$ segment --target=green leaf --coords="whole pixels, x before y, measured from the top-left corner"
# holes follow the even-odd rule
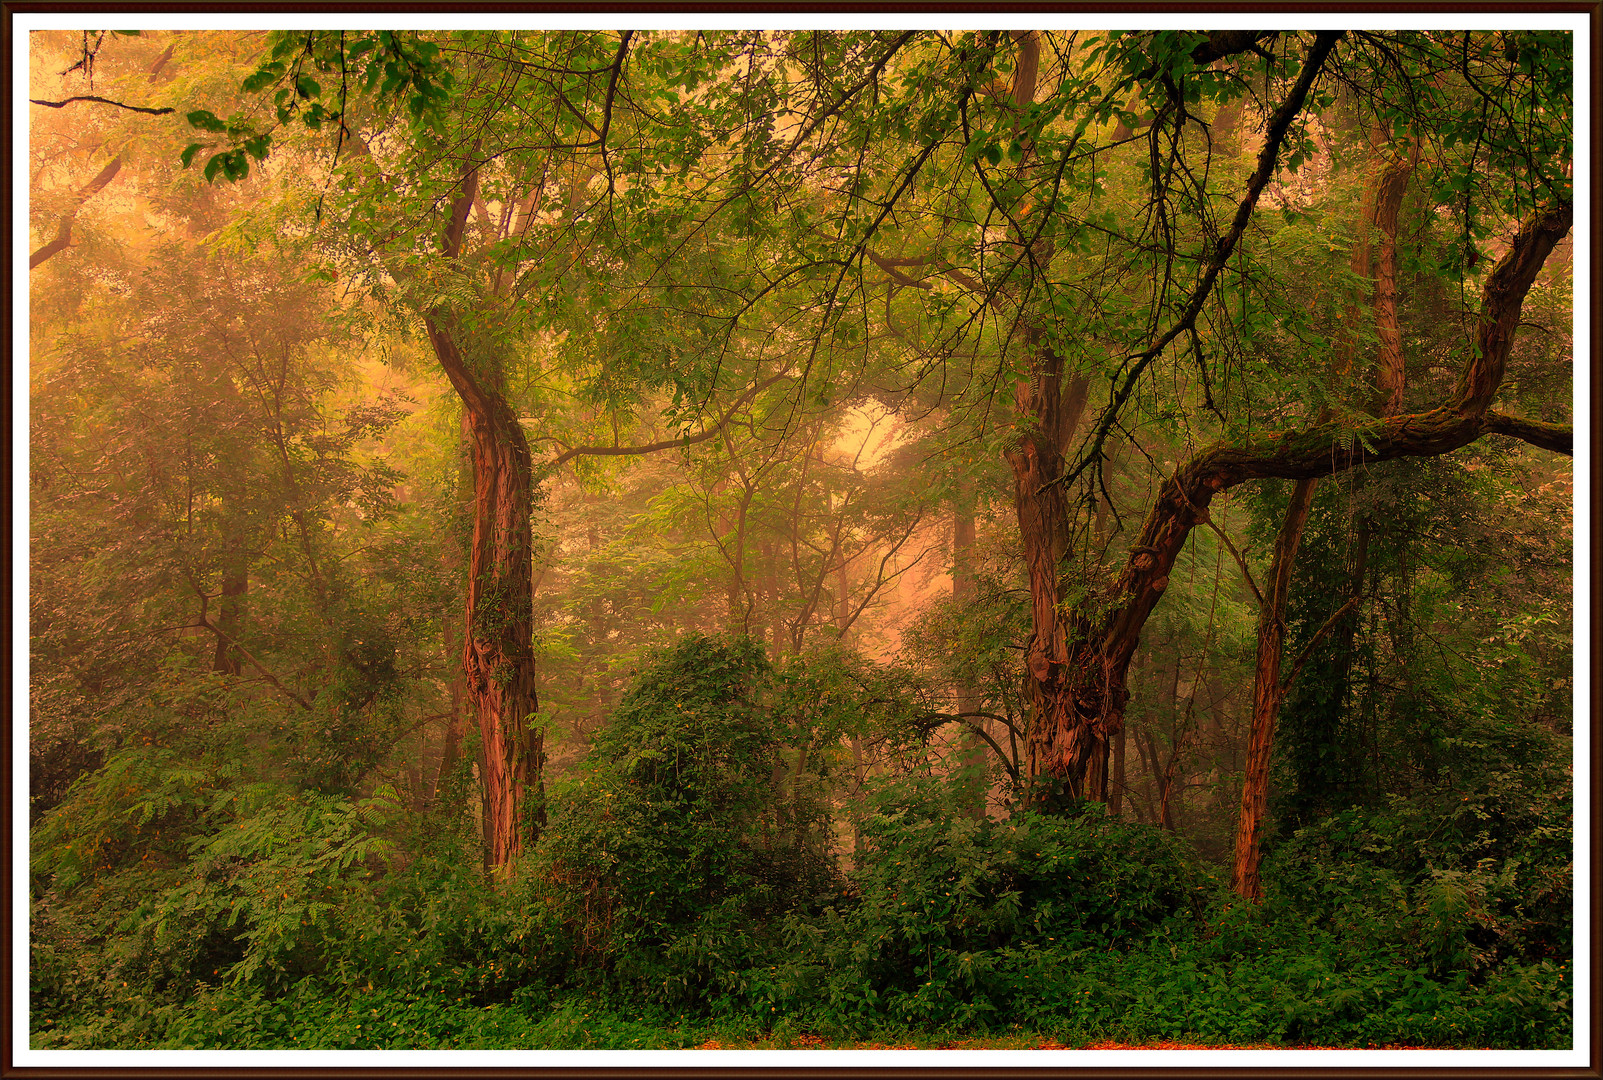
[[[191,126],[202,130],[220,133],[226,131],[226,125],[209,110],[197,110],[187,114],[186,118]]]
[[[320,86],[315,80],[308,76],[299,76],[296,81],[296,91],[303,98],[314,98],[320,96],[321,92]]]
[[[202,148],[203,144],[195,143],[187,146],[183,151],[180,156],[181,163],[184,168],[189,168],[197,151]]]

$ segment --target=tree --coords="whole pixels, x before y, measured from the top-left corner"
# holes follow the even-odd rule
[[[1053,37],[1049,35],[516,35],[485,38],[465,53],[458,119],[473,117],[474,140],[440,141],[429,93],[413,102],[418,134],[407,175],[435,177],[418,188],[425,204],[451,204],[441,253],[455,265],[470,227],[499,241],[482,272],[542,305],[533,322],[596,365],[598,388],[671,387],[676,411],[787,373],[793,424],[838,381],[904,403],[938,379],[954,425],[973,419],[983,438],[1003,417],[1032,606],[1030,743],[1036,767],[1078,797],[1106,798],[1109,742],[1122,726],[1130,661],[1180,550],[1216,495],[1253,478],[1326,476],[1363,462],[1442,453],[1494,430],[1557,446],[1563,431],[1491,411],[1524,293],[1567,225],[1565,66],[1534,37],[1499,43],[1464,35],[1232,32]],[[1254,411],[1299,383],[1310,364],[1286,357],[1271,384],[1225,415],[1213,397],[1212,380],[1258,371],[1250,351],[1275,336],[1245,304],[1286,274],[1245,247],[1279,240],[1258,206],[1317,159],[1333,79],[1351,88],[1386,124],[1439,140],[1432,195],[1463,200],[1465,230],[1485,233],[1476,204],[1527,221],[1488,280],[1463,385],[1440,408],[1365,422],[1306,416],[1269,442]],[[1180,464],[1161,488],[1125,564],[1103,581],[1088,580],[1067,566],[1109,447],[1154,372],[1195,365],[1219,441]],[[459,392],[482,400],[487,461],[483,491],[524,489],[513,410],[495,411],[458,339],[467,329],[430,314],[430,338]],[[1264,62],[1263,138],[1244,186],[1206,179],[1225,157],[1202,116],[1225,110],[1239,127],[1248,54]],[[1501,79],[1551,101],[1553,123],[1526,130],[1489,108],[1490,85]],[[1530,186],[1503,199],[1474,188],[1479,167],[1534,166]],[[439,51],[393,38],[378,46],[401,58]],[[1270,301],[1271,315],[1304,334],[1313,324]],[[490,562],[523,561],[521,541],[511,536]],[[663,333],[668,361],[641,352],[653,329]],[[476,198],[490,168],[507,180],[491,198]],[[1134,92],[1151,122],[1118,106]],[[1098,369],[1109,374],[1105,399],[1090,393]],[[503,317],[534,314],[522,303],[498,307]],[[1209,350],[1235,358],[1210,372]],[[1139,233],[1123,230],[1119,215],[1134,213]],[[261,78],[290,77],[279,60]],[[344,89],[329,116],[345,117]]]

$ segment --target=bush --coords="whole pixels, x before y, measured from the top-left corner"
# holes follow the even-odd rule
[[[745,966],[778,914],[830,890],[836,878],[820,830],[821,809],[781,795],[773,781],[784,773],[782,755],[794,736],[784,715],[765,706],[772,672],[758,644],[694,636],[640,674],[572,782],[553,791],[551,818],[529,873],[552,886],[547,899],[564,913],[582,967],[600,972],[615,989],[652,1001],[693,1002],[718,975]]]
[[[1542,762],[1560,759],[1554,746],[1522,763],[1460,770],[1456,785],[1407,797],[1392,795],[1380,806],[1352,808],[1301,830],[1266,855],[1264,877],[1270,905],[1328,923],[1358,940],[1382,941],[1401,952],[1408,963],[1444,977],[1460,971],[1479,981],[1501,964],[1567,963],[1572,952],[1573,834],[1570,786],[1563,771]],[[1470,766],[1485,747],[1472,743],[1456,748],[1458,759]]]
[[[1133,948],[1149,936],[1192,925],[1206,908],[1210,882],[1172,835],[1087,812],[1072,816],[1021,812],[1005,822],[973,817],[952,801],[939,779],[919,778],[893,783],[876,794],[877,812],[864,826],[871,853],[850,876],[847,895],[816,917],[796,916],[789,921],[790,948],[768,968],[748,971],[737,994],[722,998],[718,1007],[729,1014],[752,1008],[759,1013],[798,1010],[835,1023],[894,1019],[901,1022],[987,1026],[1010,1013],[1010,1001],[1021,988],[1017,968],[1034,954]]]

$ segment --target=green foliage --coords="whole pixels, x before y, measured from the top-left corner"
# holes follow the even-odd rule
[[[760,647],[748,640],[723,641],[693,635],[639,675],[574,780],[554,792],[550,822],[537,853],[538,872],[560,888],[555,901],[565,909],[584,965],[597,964],[609,981],[651,1001],[693,1001],[713,975],[746,965],[766,920],[828,889],[832,871],[820,843],[817,807],[774,791],[773,781],[792,728],[762,700],[772,673]]]
[[[936,781],[911,778],[884,786],[875,796],[875,814],[863,826],[868,846],[842,898],[814,919],[794,915],[789,924],[790,945],[772,969],[747,974],[743,1004],[806,1010],[808,1002],[826,1001],[831,1018],[891,1019],[917,1025],[989,1026],[1008,1014],[1012,963],[1020,951],[1125,948],[1176,923],[1188,924],[1203,911],[1208,880],[1167,833],[1110,820],[1090,812],[1070,817],[1022,812],[1003,822],[972,816]],[[721,1006],[735,1012],[738,999],[728,996]]]
[[[383,30],[375,31],[273,31],[269,58],[239,84],[244,95],[259,95],[273,86],[272,109],[276,123],[261,131],[258,120],[241,114],[224,121],[208,110],[194,110],[185,115],[190,126],[201,132],[225,136],[226,148],[208,156],[202,175],[208,184],[220,177],[232,184],[248,176],[251,160],[264,161],[274,140],[274,131],[298,119],[309,131],[318,131],[326,124],[339,125],[342,140],[349,136],[345,124],[350,97],[360,94],[400,106],[413,125],[441,132],[443,111],[450,99],[455,75],[439,60],[440,45],[412,32]],[[191,143],[180,154],[180,163],[187,170],[198,152],[216,144]],[[328,101],[314,73],[338,79]]]
[[[984,816],[988,779],[948,712],[990,711],[1024,733],[1029,617],[1003,457],[1045,422],[1025,401],[1056,364],[1106,434],[1065,496],[1059,608],[1078,631],[1108,613],[1107,582],[1163,477],[1197,447],[1334,416],[1342,452],[1373,451],[1371,274],[1352,270],[1379,132],[1420,140],[1396,254],[1410,409],[1449,395],[1488,262],[1528,211],[1570,194],[1573,40],[1551,32],[1347,32],[1292,126],[1261,205],[1242,207],[1243,139],[1300,74],[1309,35],[1283,32],[1201,65],[1197,31],[1040,35],[1034,101],[1013,100],[1028,39],[994,31],[281,31],[241,65],[222,34],[129,40],[106,52],[101,92],[141,102],[165,93],[188,125],[156,136],[74,108],[71,129],[42,120],[30,229],[75,240],[35,281],[30,372],[31,986],[35,1045],[59,1047],[615,1047],[694,1045],[711,1033],[1043,1031],[1067,1041],[1095,1037],[1545,1047],[1569,1040],[1573,875],[1566,731],[1569,697],[1568,471],[1486,446],[1322,486],[1287,617],[1295,656],[1352,586],[1366,602],[1314,651],[1282,719],[1279,801],[1263,906],[1234,905],[1208,867],[1231,830],[1252,609],[1213,533],[1195,529],[1144,632],[1128,721],[1143,775],[1185,837],[1050,794],[1002,821]],[[474,731],[460,735],[462,639],[535,620],[552,820],[519,866],[481,866]],[[472,506],[458,393],[427,360],[440,330],[453,334],[469,376],[526,425],[538,520],[536,597],[486,586],[472,627],[457,624]],[[1500,408],[1560,422],[1567,414],[1569,281],[1557,256],[1528,296]],[[979,526],[947,602],[928,604],[942,547],[931,526],[955,507]],[[111,153],[139,199],[78,196]],[[443,258],[439,237],[449,206],[466,209],[458,250]],[[479,198],[457,203],[471,161]],[[1212,523],[1239,536],[1222,498]]]
[[[1354,808],[1298,831],[1293,838],[1273,848],[1266,862],[1272,902],[1366,938],[1388,942],[1407,962],[1438,974],[1461,973],[1480,979],[1501,964],[1564,963],[1572,952],[1573,848],[1572,810],[1567,775],[1552,763],[1558,747],[1544,738],[1540,750],[1522,761],[1509,762],[1501,745],[1461,743],[1452,747],[1463,771],[1454,788],[1408,797],[1393,794],[1375,808]]]
[[[113,754],[102,768],[81,780],[33,830],[33,1002],[38,1015],[58,1024],[103,1000],[141,999],[147,1009],[188,998],[198,985],[223,983],[277,992],[327,963],[329,936],[339,913],[389,849],[377,832],[396,808],[392,791],[357,800],[287,790],[278,784],[241,784],[239,765],[206,760],[192,766],[167,749],[137,746]]]

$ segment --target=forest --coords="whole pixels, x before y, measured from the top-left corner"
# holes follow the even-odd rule
[[[20,35],[27,59],[28,1044],[33,1050],[1234,1046],[1570,1049],[1574,1040],[1572,222],[1575,42],[1565,30],[606,30],[40,30]]]

